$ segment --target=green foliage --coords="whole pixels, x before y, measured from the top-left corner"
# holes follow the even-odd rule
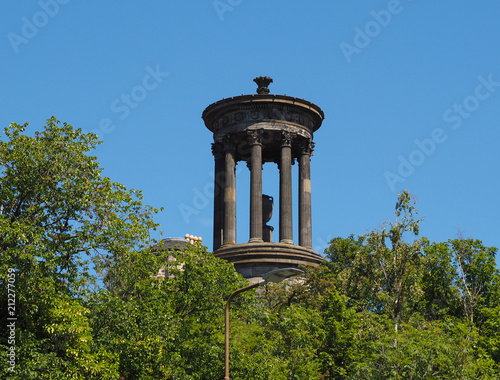
[[[425,246],[424,251],[424,258],[422,282],[422,287],[424,294],[421,305],[423,313],[427,319],[440,319],[447,315],[453,316],[457,316],[461,315],[461,294],[456,285],[457,273],[455,266],[453,264],[453,253],[449,248],[448,243],[433,243]]]
[[[457,320],[444,319],[440,321],[428,322],[417,316],[406,323],[402,324],[397,333],[390,329],[381,330],[379,338],[374,340],[366,349],[369,354],[367,360],[357,363],[352,373],[353,377],[359,379],[492,379],[496,378],[493,360],[486,355],[483,350],[477,348],[478,338],[477,331],[470,331],[467,325]]]
[[[303,285],[288,282],[282,285],[269,284],[253,303],[252,307],[246,315],[236,312],[236,317],[232,318],[231,334],[233,343],[231,347],[231,379],[320,379],[320,367],[321,363],[317,354],[317,347],[321,342],[323,334],[320,312],[313,308],[302,307],[286,297],[294,298],[295,294]]]
[[[481,326],[480,335],[480,345],[491,357],[499,366],[500,364],[500,304],[498,304],[494,307],[488,308],[485,307],[481,309],[481,314],[484,321]]]
[[[498,306],[500,298],[499,272],[495,265],[496,248],[484,247],[480,241],[469,239],[457,239],[442,243],[430,243],[426,238],[416,239],[420,221],[415,218],[417,211],[411,203],[411,198],[406,191],[399,195],[396,205],[396,219],[392,223],[368,234],[356,237],[333,239],[325,252],[328,260],[320,271],[330,271],[330,276],[322,274],[343,297],[347,311],[357,311],[358,324],[354,323],[357,334],[347,341],[351,344],[342,351],[350,354],[342,360],[349,365],[340,366],[336,363],[335,368],[347,368],[336,372],[333,365],[328,372],[331,378],[364,378],[368,379],[405,378],[497,378],[499,374],[499,311]],[[351,326],[343,320],[343,328]],[[324,283],[320,293],[326,293]],[[406,237],[408,233],[412,235],[410,240]],[[334,344],[329,343],[330,351]],[[340,358],[336,352],[333,357]],[[336,325],[333,320],[330,325]]]
[[[98,143],[95,135],[84,135],[77,129],[51,118],[42,132],[25,135],[26,125],[11,124],[0,144],[0,303],[8,306],[9,288],[16,287],[15,324],[16,372],[10,372],[7,360],[0,361],[0,377],[16,379],[223,379],[224,370],[224,308],[230,293],[248,284],[229,263],[218,259],[200,245],[167,250],[150,238],[150,232],[158,227],[152,218],[158,210],[142,204],[142,194],[101,176],[102,168],[90,154]],[[239,294],[231,305],[230,379],[278,380],[306,379],[497,379],[500,375],[500,273],[495,264],[496,249],[473,239],[456,239],[436,244],[418,236],[420,221],[410,195],[405,191],[397,198],[394,221],[364,235],[333,239],[325,252],[327,260],[318,268],[306,268],[306,277]],[[0,353],[5,359],[10,348],[8,328],[0,331]],[[1,307],[0,315],[5,327],[9,309]]]
[[[24,378],[82,378],[89,377],[116,378],[115,364],[107,352],[94,348],[88,318],[88,310],[81,304],[95,280],[89,274],[89,257],[98,255],[103,257],[147,245],[149,230],[155,227],[151,215],[157,211],[142,205],[140,192],[128,191],[121,185],[101,177],[101,170],[95,158],[87,154],[98,145],[95,134],[82,135],[80,130],[51,118],[42,132],[35,132],[33,137],[23,134],[28,125],[11,124],[5,131],[6,140],[0,141],[0,302],[6,306],[8,301],[7,274],[10,268],[15,274],[16,308],[16,374]],[[0,365],[2,376],[9,376],[5,360]],[[6,320],[7,311],[3,306],[0,313],[2,322]],[[6,331],[2,328],[2,345],[6,344]]]
[[[118,356],[120,375],[127,379],[152,379],[163,378],[206,379],[223,377],[224,349],[223,345],[225,301],[233,291],[245,284],[229,263],[216,258],[202,246],[187,246],[178,251],[165,251],[159,248],[122,256],[110,282],[105,283],[107,290],[97,293],[90,303],[91,323],[98,346]],[[165,277],[155,275],[162,267],[165,271]]]
[[[325,252],[329,261],[328,266],[337,276],[336,286],[350,299],[351,305],[356,305],[362,310],[373,311],[379,313],[385,313],[397,323],[401,319],[406,320],[415,309],[423,294],[420,281],[422,274],[422,248],[426,243],[426,239],[414,239],[419,230],[418,224],[420,220],[415,220],[413,214],[417,212],[410,202],[410,196],[406,191],[399,196],[396,206],[396,221],[376,231],[355,238],[351,236],[346,239],[339,238],[332,240],[331,244]],[[414,241],[405,241],[405,235],[408,231],[413,235]],[[386,244],[387,240],[391,244],[390,248]]]
[[[483,321],[480,314],[480,308],[485,307],[490,308],[496,306],[500,300],[500,273],[495,264],[495,256],[497,249],[493,247],[492,248],[484,247],[481,241],[470,239],[457,239],[449,241],[450,248],[453,252],[456,264],[459,269],[459,278],[457,285],[463,295],[464,312],[471,323],[475,322],[480,325]]]

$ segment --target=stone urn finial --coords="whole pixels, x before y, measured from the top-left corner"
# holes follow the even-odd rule
[[[269,91],[268,85],[273,82],[273,79],[268,76],[264,77],[260,76],[253,79],[253,81],[258,85],[257,94],[269,94],[270,90]]]

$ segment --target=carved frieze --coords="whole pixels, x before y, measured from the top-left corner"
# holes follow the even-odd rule
[[[295,107],[288,105],[280,105],[276,104],[260,105],[252,104],[250,105],[244,105],[236,106],[234,111],[230,111],[221,116],[213,121],[213,130],[215,134],[222,129],[226,129],[231,127],[236,124],[245,124],[250,125],[259,122],[276,120],[297,125],[312,131],[314,124],[313,118],[305,112]]]

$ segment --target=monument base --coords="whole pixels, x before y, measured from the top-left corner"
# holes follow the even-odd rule
[[[283,268],[296,268],[300,266],[310,266],[317,267],[325,259],[311,249],[291,244],[277,243],[263,243],[251,243],[228,245],[224,245],[213,253],[215,257],[221,258],[233,263],[237,272],[247,279],[259,278],[264,274],[273,270]]]

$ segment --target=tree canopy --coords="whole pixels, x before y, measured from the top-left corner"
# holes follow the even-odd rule
[[[142,194],[102,176],[102,169],[92,153],[98,143],[97,137],[50,118],[42,131],[29,133],[28,125],[10,124],[0,142],[0,315],[2,320],[0,378],[17,379],[222,379],[224,375],[224,306],[230,294],[247,283],[230,264],[218,259],[199,243],[168,249],[152,238],[152,232],[159,227],[153,219],[158,210],[143,203]],[[324,252],[325,260],[318,268],[305,268],[306,276],[239,295],[231,306],[231,379],[497,379],[500,375],[500,273],[495,263],[496,248],[484,246],[478,239],[460,237],[443,242],[432,242],[420,235],[418,213],[411,195],[404,190],[396,200],[394,220],[367,234],[333,238]]]

